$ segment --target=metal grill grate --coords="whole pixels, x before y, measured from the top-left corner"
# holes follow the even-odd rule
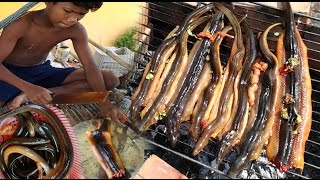
[[[286,178],[320,178],[320,168],[317,164],[320,160],[320,133],[318,130],[320,127],[320,112],[318,112],[320,108],[320,82],[316,77],[320,77],[320,36],[320,28],[309,22],[320,22],[320,19],[297,13],[296,12],[295,17],[298,21],[298,28],[303,39],[308,49],[310,72],[313,90],[312,91],[312,106],[313,110],[312,117],[312,128],[306,145],[305,158],[305,168],[301,175],[293,170],[286,173]],[[145,13],[141,13],[142,20],[140,23],[139,39],[140,45],[144,48],[140,48],[136,51],[137,57],[136,61],[139,67],[143,69],[146,63],[152,56],[151,52],[156,50],[166,36],[175,26],[180,24],[189,13],[193,11],[196,7],[186,3],[178,2],[149,2],[143,8]],[[186,139],[180,139],[176,146],[172,147],[166,140],[167,135],[158,130],[161,126],[161,124],[151,127],[147,137],[156,134],[157,139],[146,140],[162,149],[186,160],[186,163],[192,162],[210,170],[216,174],[220,178],[225,178],[223,168],[219,167],[215,167],[197,158],[190,156],[194,146]],[[233,9],[238,19],[246,15],[249,23],[255,33],[261,32],[270,25],[277,22],[282,22],[282,11],[254,3],[247,3],[254,6],[242,6],[238,4],[229,5],[228,7]],[[99,116],[97,105],[91,104],[89,105],[70,105],[58,106],[65,112],[73,117],[76,123],[83,121],[87,119],[98,118]],[[215,156],[213,152],[216,146],[216,142],[211,141],[202,153],[213,159]],[[276,39],[273,35],[276,29],[268,35],[269,45],[270,49],[275,49]],[[130,82],[139,83],[139,77],[132,75]],[[267,177],[256,171],[255,174],[260,178],[265,178]],[[262,166],[267,162],[258,162],[254,165],[258,167]],[[181,170],[184,174],[190,173],[190,167],[187,171]],[[231,49],[226,45],[221,46],[226,50]],[[222,54],[223,57],[228,57],[228,54]],[[205,3],[198,3],[199,7]],[[275,174],[272,178],[278,178]],[[175,166],[178,170],[180,168]]]

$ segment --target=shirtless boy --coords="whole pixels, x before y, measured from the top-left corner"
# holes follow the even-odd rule
[[[88,38],[87,33],[83,25],[79,22],[89,11],[93,12],[102,6],[102,2],[46,2],[46,8],[41,10],[31,12],[21,17],[4,28],[0,37],[0,107],[9,102],[10,102],[10,109],[17,108],[26,100],[37,104],[44,104],[49,103],[52,99],[50,93],[65,93],[95,91],[101,91],[105,92],[111,90],[119,85],[119,79],[111,72],[99,70],[95,63],[88,45]],[[83,67],[79,69],[71,68],[58,68],[52,67],[46,58],[54,46],[67,39],[71,39],[75,50]],[[114,120],[119,120],[124,123],[126,116],[115,106],[108,99],[99,105],[100,110],[105,117],[110,117]]]

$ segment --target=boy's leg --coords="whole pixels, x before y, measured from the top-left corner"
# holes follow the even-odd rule
[[[88,82],[85,78],[84,76],[83,79],[79,80],[77,79],[80,77],[78,73],[76,73],[73,75],[77,78],[71,79],[74,77],[69,78],[63,85],[51,88],[47,88],[54,93],[64,93],[81,92],[85,92],[92,91]],[[116,76],[114,76],[112,72],[102,70],[101,73],[102,73],[105,84],[105,86],[107,90],[111,90],[115,88],[119,85],[119,81]]]
[[[67,76],[63,82],[61,86],[51,87],[53,88],[47,88],[54,93],[59,94],[64,93],[81,92],[85,92],[92,91],[85,77],[85,74],[83,69],[82,68],[74,71]],[[101,70],[101,71],[105,84],[107,90],[111,90],[118,86],[120,84],[119,79],[119,78],[114,75],[114,73],[105,70]],[[28,101],[27,100],[25,94],[21,94],[14,99],[11,104],[15,107],[17,107],[21,104]]]

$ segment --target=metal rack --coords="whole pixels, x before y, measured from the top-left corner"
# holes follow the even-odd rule
[[[295,16],[298,22],[298,28],[303,39],[308,49],[309,62],[312,85],[312,106],[313,110],[312,117],[312,126],[310,134],[306,144],[305,159],[305,168],[301,175],[293,170],[285,173],[285,178],[320,178],[320,168],[317,164],[320,160],[320,133],[318,129],[320,129],[320,81],[316,78],[320,76],[320,28],[309,23],[311,21],[320,22],[320,19],[308,16],[297,12]],[[140,26],[139,37],[146,36],[145,40],[137,39],[144,48],[139,48],[135,53],[140,57],[144,57],[144,61],[140,58],[135,61],[142,70],[146,63],[152,56],[150,52],[154,51],[170,31],[177,25],[179,25],[188,14],[196,8],[203,5],[205,3],[198,3],[197,7],[183,2],[150,2],[143,6],[144,12],[140,14],[144,20],[140,22]],[[227,178],[222,167],[215,167],[199,157],[192,157],[191,153],[194,146],[188,140],[187,136],[179,141],[175,147],[171,146],[166,138],[166,133],[159,130],[161,123],[149,129],[145,140],[166,152],[173,154],[178,157],[187,161],[185,162],[192,162],[193,166],[200,166],[211,171],[212,177]],[[238,4],[230,4],[226,7],[233,8],[234,12],[239,19],[247,14],[247,19],[253,30],[256,34],[260,32],[270,25],[276,22],[282,22],[283,18],[282,13],[280,10],[260,5],[256,3],[248,3],[254,6],[242,6]],[[79,122],[88,119],[99,116],[97,107],[94,105],[74,105],[68,106],[58,106]],[[199,155],[205,156],[211,160],[215,158],[214,149],[217,142],[211,141],[205,149]],[[276,37],[272,35],[276,30],[270,32],[268,37],[270,49],[275,49]],[[185,174],[188,174],[190,169],[186,171],[177,166],[173,163],[170,164]],[[253,166],[260,167],[266,165],[266,162],[258,162]],[[255,171],[255,175],[259,178],[266,178],[266,176]],[[130,82],[139,83],[139,77],[130,77],[136,79]],[[223,47],[227,51],[230,47],[224,44]],[[221,56],[228,57],[226,53]],[[87,116],[82,113],[87,111]],[[267,165],[269,169],[273,165]],[[252,166],[249,171],[255,168]],[[282,178],[274,176],[272,178]],[[189,43],[193,43],[191,40]]]

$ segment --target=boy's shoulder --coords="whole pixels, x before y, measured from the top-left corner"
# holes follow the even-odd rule
[[[33,20],[33,18],[36,12],[30,12],[28,13],[27,13],[18,18],[14,21],[9,24],[8,23],[8,27],[13,27],[17,28],[15,27],[23,28],[23,29],[31,25],[31,24]]]

